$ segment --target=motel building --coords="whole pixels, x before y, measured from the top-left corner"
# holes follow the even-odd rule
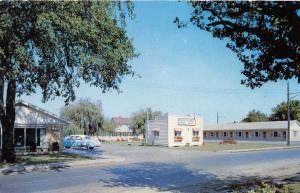
[[[59,118],[55,115],[40,108],[24,101],[18,101],[15,106],[16,106],[16,114],[13,134],[13,138],[15,146],[15,150],[22,150],[29,151],[34,144],[38,150],[44,151],[53,150],[53,143],[57,143],[60,144],[61,140],[61,131],[64,125],[68,124],[66,121]],[[3,135],[2,129],[0,123],[0,147],[2,148]]]
[[[277,142],[287,142],[288,125],[288,121],[270,121],[268,122],[250,122],[236,123],[214,124],[208,124],[204,125],[204,133],[203,133],[205,141],[220,141],[226,139],[232,139],[238,141],[246,141]],[[290,143],[300,143],[300,123],[293,119],[290,123]]]
[[[171,147],[182,146],[199,146],[203,144],[203,120],[201,117],[191,116],[176,116],[165,114],[165,115],[158,117],[154,120],[150,120],[146,122],[146,135],[147,143],[153,145],[159,145]]]

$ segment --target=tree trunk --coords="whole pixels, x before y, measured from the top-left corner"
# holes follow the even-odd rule
[[[6,108],[4,114],[2,113],[0,117],[1,119],[1,123],[3,131],[2,153],[1,160],[2,162],[7,163],[11,163],[15,162],[15,155],[13,139],[13,134],[15,118],[15,104],[16,88],[16,84],[15,80],[11,80],[8,82],[7,91],[6,104]],[[0,92],[4,92],[2,91],[4,90],[0,91]],[[3,97],[2,100],[3,102]]]

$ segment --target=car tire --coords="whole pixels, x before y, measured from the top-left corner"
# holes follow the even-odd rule
[[[87,147],[91,150],[95,148],[93,147]]]

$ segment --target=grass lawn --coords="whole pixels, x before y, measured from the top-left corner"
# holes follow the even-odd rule
[[[181,147],[179,148],[186,149],[191,149],[207,151],[214,151],[231,150],[250,149],[265,148],[280,147],[284,147],[287,145],[283,144],[271,144],[253,143],[247,143],[229,144],[220,144],[217,142],[205,142],[203,146],[197,146],[185,147]]]
[[[283,184],[277,184],[270,182],[259,182],[254,184],[250,183],[246,184],[232,184],[230,188],[229,186],[226,190],[227,191],[238,193],[299,193],[300,191],[300,182],[296,182],[298,181],[294,182],[290,182],[286,184],[282,185]]]
[[[83,157],[78,155],[62,153],[58,153],[56,154],[52,154],[34,155],[17,155],[16,158],[16,163],[25,163],[26,165],[37,164],[43,164],[61,162],[73,161],[82,160],[87,160],[92,158]],[[5,165],[0,163],[0,169],[4,167],[4,166]],[[11,165],[10,163],[9,165]]]
[[[291,183],[286,186],[289,188],[290,192],[295,193],[300,193],[300,182],[296,182],[298,183]]]

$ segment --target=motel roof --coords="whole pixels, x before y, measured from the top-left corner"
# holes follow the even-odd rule
[[[115,124],[120,125],[129,125],[131,123],[131,119],[130,118],[122,117],[118,116],[120,117],[113,117],[112,120]]]
[[[214,124],[208,124],[204,125],[204,131],[208,131],[227,130],[262,130],[281,129],[287,129],[288,124],[287,121],[270,121],[266,122],[242,122],[234,123]],[[300,123],[296,120],[291,120],[290,123],[292,127],[295,123],[298,127],[300,127]]]

